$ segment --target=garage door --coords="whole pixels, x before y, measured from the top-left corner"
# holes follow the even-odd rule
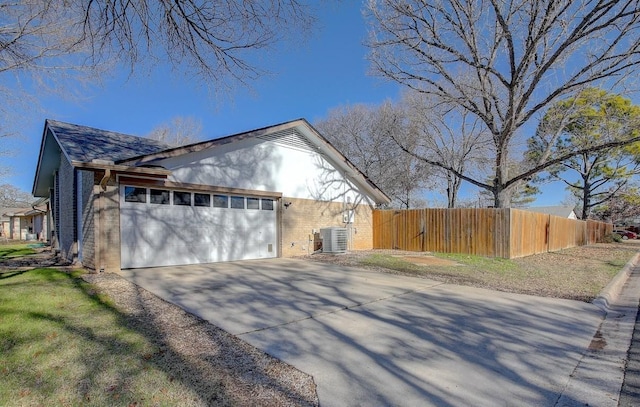
[[[147,188],[121,185],[120,219],[121,231],[121,268],[132,268],[192,264],[276,257],[277,219],[274,199],[270,198]]]

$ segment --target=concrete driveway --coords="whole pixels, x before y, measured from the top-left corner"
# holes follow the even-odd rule
[[[472,405],[478,406],[523,405],[551,406],[555,404],[601,323],[603,314],[594,305],[581,302],[512,294],[440,283],[431,280],[391,275],[294,259],[269,259],[190,266],[124,270],[123,275],[140,286],[234,334],[255,346],[313,376],[318,388],[320,403],[324,406],[421,405],[453,406]],[[581,400],[568,400],[565,394],[563,402],[581,404]]]

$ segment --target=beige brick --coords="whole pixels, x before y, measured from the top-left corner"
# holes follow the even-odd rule
[[[119,271],[121,258],[120,243],[120,223],[119,200],[119,187],[111,182],[106,185],[106,190],[100,192],[101,207],[99,212],[100,220],[101,264],[100,268],[102,268],[106,271]]]
[[[81,200],[82,204],[81,212],[82,220],[82,239],[81,243],[82,251],[82,262],[83,266],[91,269],[95,269],[95,231],[94,206],[94,173],[86,171],[78,171],[81,178],[82,192]]]
[[[348,205],[349,209],[353,208],[355,212],[354,222],[350,224],[344,224],[343,216],[347,207],[344,203],[326,202],[321,202],[313,200],[283,197],[281,201],[280,209],[281,213],[281,257],[290,257],[313,253],[313,231],[318,232],[321,228],[330,227],[347,227],[349,239],[348,250],[363,250],[372,248],[373,235],[372,222],[372,207],[364,204],[356,205]],[[292,204],[285,208],[284,202]]]

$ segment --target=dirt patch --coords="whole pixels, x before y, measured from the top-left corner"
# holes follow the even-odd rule
[[[375,271],[425,278],[452,284],[465,285],[503,291],[541,296],[578,300],[588,302],[592,301],[609,282],[640,249],[640,241],[625,241],[621,243],[603,243],[566,249],[556,252],[539,254],[511,260],[462,255],[435,255],[429,252],[413,252],[394,250],[375,250],[353,251],[342,255],[316,254],[303,257],[309,260],[327,262],[338,265],[364,268]],[[386,256],[401,261],[385,262],[374,259],[381,256]]]
[[[460,263],[446,259],[439,258],[432,256],[399,256],[403,259],[413,264],[431,266],[429,265],[446,266],[456,266],[460,265]]]
[[[607,345],[607,343],[602,334],[600,330],[598,330],[594,336],[588,348],[590,350],[595,351],[604,349]]]
[[[53,252],[47,247],[43,247],[35,249],[35,254],[30,254],[30,255],[4,259],[0,260],[0,274],[8,272],[24,271],[38,267],[38,268],[58,266],[67,266],[68,264],[55,256]]]

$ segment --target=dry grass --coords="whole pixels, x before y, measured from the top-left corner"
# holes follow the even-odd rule
[[[314,255],[306,257],[315,260],[366,268],[383,272],[394,273],[432,279],[454,284],[474,286],[510,292],[587,301],[591,301],[640,249],[640,241],[630,241],[621,243],[598,244],[567,249],[562,251],[531,256],[512,260],[455,254],[442,254],[409,252],[386,250],[356,251],[341,255]]]

